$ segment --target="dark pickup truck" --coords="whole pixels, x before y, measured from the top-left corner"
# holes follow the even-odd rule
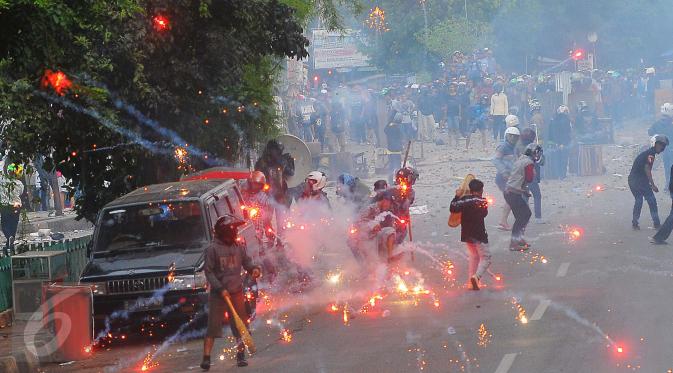
[[[207,303],[207,282],[203,271],[204,261],[204,250],[212,239],[212,228],[217,218],[225,214],[231,214],[244,218],[244,206],[237,182],[232,179],[199,179],[146,186],[119,198],[105,206],[98,216],[89,256],[89,260],[80,278],[80,283],[91,285],[94,295],[94,319],[96,330],[101,330],[107,322],[114,325],[127,326],[141,320],[158,320],[169,322],[176,319],[191,320]],[[249,254],[254,257],[258,250],[258,244],[252,224],[248,223],[239,228],[240,235],[246,242]]]

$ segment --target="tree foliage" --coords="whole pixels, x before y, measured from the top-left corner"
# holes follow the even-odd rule
[[[490,24],[484,22],[478,21],[467,22],[463,20],[448,19],[437,24],[429,29],[427,41],[423,31],[419,31],[416,38],[432,53],[438,56],[444,60],[448,60],[454,51],[470,51],[476,48],[492,47],[494,38]]]
[[[626,0],[578,0],[556,1],[525,0],[430,0],[373,0],[366,3],[370,7],[379,6],[384,10],[390,31],[382,33],[370,30],[369,35],[375,43],[367,50],[376,66],[388,73],[417,72],[426,69],[455,49],[470,50],[474,47],[489,47],[494,50],[497,61],[507,69],[523,70],[526,55],[531,58],[540,56],[564,59],[568,57],[568,51],[576,47],[592,50],[594,46],[587,40],[588,33],[597,32],[599,39],[596,48],[599,61],[605,67],[624,67],[638,65],[642,57],[647,65],[660,61],[664,52],[673,52],[670,36],[673,32],[673,8],[668,0],[653,0],[645,3]],[[422,4],[425,4],[429,31],[427,43],[425,39],[425,20]]]
[[[26,162],[38,155],[53,155],[53,162],[81,193],[77,206],[80,216],[92,219],[103,204],[136,186],[174,179],[185,170],[234,161],[241,158],[245,145],[262,140],[274,131],[273,83],[279,59],[285,57],[306,58],[308,42],[293,8],[274,0],[221,1],[213,0],[142,1],[138,0],[44,1],[15,0],[0,5],[0,117],[13,119],[2,134],[12,159]],[[74,82],[72,87],[63,97],[39,85],[46,69],[63,72]],[[188,150],[186,159],[173,156],[178,146]],[[164,17],[168,24],[165,29],[157,28],[156,16]]]

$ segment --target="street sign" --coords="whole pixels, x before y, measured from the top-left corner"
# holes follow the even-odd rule
[[[369,58],[358,49],[358,45],[363,42],[359,31],[347,29],[342,32],[330,31],[322,29],[315,29],[313,32],[313,51],[312,56],[314,69],[350,69],[366,67],[370,67]]]

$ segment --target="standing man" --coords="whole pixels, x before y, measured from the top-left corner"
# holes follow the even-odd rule
[[[246,224],[232,215],[224,215],[218,219],[214,227],[214,240],[205,252],[205,272],[210,288],[207,332],[204,341],[203,359],[200,367],[205,370],[210,370],[210,356],[214,343],[214,338],[222,338],[222,327],[225,311],[230,315],[235,311],[248,327],[249,319],[245,304],[245,298],[243,294],[243,282],[241,276],[242,267],[254,278],[260,277],[261,271],[259,267],[254,265],[251,258],[247,255],[245,246],[237,242],[238,232],[238,226]],[[234,322],[230,321],[230,328],[237,342],[237,366],[243,367],[248,365],[245,356],[245,346],[242,340],[241,335]],[[229,297],[235,310],[230,309],[225,299]]]
[[[509,105],[507,96],[504,92],[504,87],[501,85],[495,85],[495,93],[491,96],[490,109],[490,114],[492,118],[493,134],[494,141],[505,137],[505,118],[509,113]]]
[[[514,163],[517,158],[515,147],[519,140],[520,136],[520,132],[518,128],[514,127],[509,127],[505,132],[505,139],[496,149],[496,153],[493,162],[496,168],[496,172],[495,183],[502,192],[505,193],[508,180],[512,171]],[[507,220],[511,209],[508,203],[503,204],[503,213],[498,229],[505,231],[512,229],[508,226]]]
[[[654,136],[658,134],[664,135],[669,138],[673,138],[673,104],[669,103],[664,103],[660,109],[662,115],[660,119],[655,122],[648,130],[649,136]],[[667,148],[663,153],[663,159],[666,178],[666,184],[670,183],[671,168],[673,165],[673,148]]]
[[[338,97],[335,97],[332,101],[331,105],[330,124],[331,124],[330,129],[334,137],[334,152],[346,152],[346,125],[347,119],[344,107]]]
[[[660,229],[660,222],[658,214],[657,202],[653,192],[659,191],[652,178],[652,168],[656,155],[664,151],[669,144],[669,139],[664,135],[657,135],[653,138],[654,144],[648,149],[639,154],[634,161],[628,180],[629,187],[635,199],[632,222],[632,228],[635,230],[640,230],[639,221],[643,203],[643,198],[647,201],[655,229]]]
[[[550,122],[547,134],[546,145],[552,154],[549,160],[549,166],[552,170],[552,174],[550,178],[557,178],[562,180],[566,178],[568,166],[569,149],[572,139],[572,127],[569,115],[569,108],[565,105],[559,105],[557,112]]]
[[[488,203],[483,197],[483,191],[484,183],[477,179],[469,181],[469,187],[470,193],[462,196],[456,196],[451,203],[450,210],[453,213],[461,213],[461,242],[465,243],[468,249],[469,259],[469,279],[473,290],[479,290],[479,281],[490,265],[491,263],[491,254],[488,248],[488,235],[485,228],[484,220],[488,213]]]
[[[388,158],[389,180],[392,184],[396,170],[400,167],[402,161],[401,154],[403,150],[402,135],[402,113],[396,113],[392,122],[387,125],[384,130],[386,137],[386,141],[388,153]]]
[[[513,251],[524,251],[529,249],[529,245],[524,239],[524,232],[532,214],[528,202],[529,191],[527,186],[535,179],[535,164],[542,156],[542,148],[534,143],[530,143],[526,148],[525,152],[515,163],[512,170],[511,175],[507,182],[505,193],[505,199],[511,208],[515,219],[512,229],[512,233],[509,250]]]

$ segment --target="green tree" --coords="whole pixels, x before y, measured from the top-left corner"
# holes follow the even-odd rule
[[[492,47],[494,38],[490,24],[485,22],[475,20],[471,22],[467,22],[463,19],[448,19],[437,24],[429,29],[427,41],[422,31],[417,34],[417,39],[430,51],[444,60],[448,60],[454,51],[469,51],[479,47]]]
[[[25,162],[37,155],[53,155],[53,162],[82,194],[78,201],[79,216],[92,219],[103,204],[137,186],[174,179],[186,170],[239,160],[244,153],[244,144],[253,144],[274,133],[273,85],[279,59],[285,57],[306,58],[308,43],[294,9],[277,1],[253,0],[237,2],[201,0],[151,1],[134,0],[73,2],[66,1],[17,0],[0,4],[0,117],[13,119],[2,134],[12,159]],[[63,71],[72,81],[72,87],[60,96],[50,89],[41,88],[40,83],[46,69]],[[179,146],[188,150],[185,158],[174,156]]]

